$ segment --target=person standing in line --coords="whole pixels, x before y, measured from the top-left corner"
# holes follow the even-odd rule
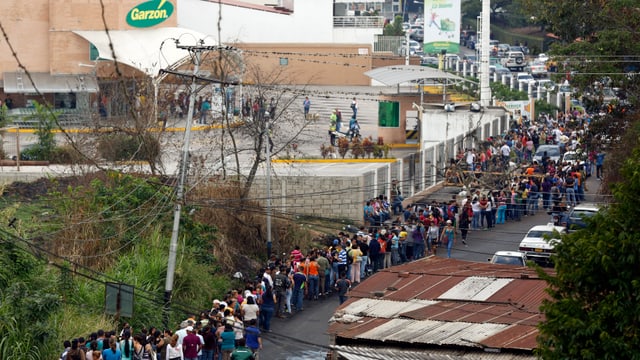
[[[351,283],[356,284],[360,283],[361,279],[361,271],[362,251],[360,250],[358,242],[354,241],[352,245],[351,251],[349,252],[349,256],[351,256],[353,260],[350,275],[350,279]]]
[[[340,278],[336,284],[337,292],[338,290],[338,295],[340,300],[340,304],[343,304],[347,299],[347,293],[351,286],[351,282],[347,279],[346,278],[346,273],[341,271]]]
[[[295,307],[298,312],[303,310],[303,306],[304,290],[307,278],[303,271],[304,271],[304,265],[299,264],[297,270],[293,276],[293,286],[292,303]]]
[[[245,337],[246,345],[252,352],[257,359],[258,352],[262,349],[262,340],[260,330],[258,329],[256,321],[252,320],[246,328],[245,331]]]
[[[352,110],[353,113],[352,116],[353,119],[357,119],[358,104],[355,97],[354,97],[352,101],[350,106]]]
[[[445,246],[447,247],[447,257],[451,259],[451,250],[455,242],[455,229],[452,225],[452,221],[447,219],[446,224],[446,225],[442,232],[441,239],[441,243]]]
[[[309,115],[311,103],[308,97],[308,95],[303,102],[303,104],[304,116],[305,120],[309,120]]]
[[[224,326],[224,331],[219,334],[219,342],[221,345],[221,349],[223,357],[221,358],[224,360],[231,360],[231,354],[235,349],[235,335],[233,329],[233,325],[227,323]]]
[[[603,168],[602,168],[604,161],[605,155],[606,154],[601,151],[601,148],[595,156],[596,174],[597,179],[602,180],[603,176]]]

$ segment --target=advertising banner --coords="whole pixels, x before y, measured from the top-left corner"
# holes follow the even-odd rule
[[[427,54],[440,54],[444,49],[449,53],[453,53],[457,54],[460,50],[459,47],[461,16],[461,0],[424,0],[424,7],[425,11],[424,18],[424,52]]]

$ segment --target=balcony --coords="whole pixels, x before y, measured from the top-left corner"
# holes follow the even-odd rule
[[[383,28],[385,20],[385,18],[381,16],[333,16],[333,24],[334,28]]]

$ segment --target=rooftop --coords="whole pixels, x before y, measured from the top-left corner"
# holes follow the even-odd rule
[[[351,290],[349,300],[339,307],[330,322],[329,333],[335,336],[335,345],[382,345],[385,349],[395,346],[406,350],[448,348],[505,352],[516,354],[532,355],[536,346],[537,324],[545,319],[539,309],[542,301],[548,297],[545,291],[546,284],[532,268],[446,259],[433,256],[378,272]]]

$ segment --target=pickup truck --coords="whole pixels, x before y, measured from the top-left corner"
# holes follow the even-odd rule
[[[521,72],[526,65],[524,53],[517,51],[509,51],[506,56],[503,60],[503,65],[507,68],[512,71],[516,71]]]

